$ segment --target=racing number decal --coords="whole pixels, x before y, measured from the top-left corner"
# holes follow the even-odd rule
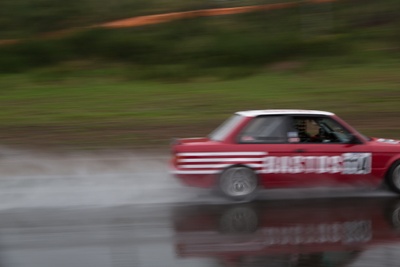
[[[371,153],[347,153],[343,154],[343,169],[342,173],[345,174],[367,174],[371,172]]]
[[[371,171],[372,158],[371,153],[346,153],[336,156],[283,156],[279,157],[275,156],[268,156],[264,158],[263,168],[262,172],[265,173],[331,173],[354,174],[369,174]]]

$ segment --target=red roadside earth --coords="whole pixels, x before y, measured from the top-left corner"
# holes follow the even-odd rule
[[[209,16],[232,15],[230,14],[248,13],[258,11],[268,11],[289,8],[295,7],[304,4],[315,4],[335,2],[338,0],[310,0],[304,1],[282,3],[259,5],[238,7],[224,8],[208,9],[180,12],[176,12],[161,14],[141,16],[130,18],[94,25],[87,27],[77,28],[53,32],[50,32],[33,38],[55,38],[64,36],[77,31],[93,28],[117,28],[138,27],[147,25],[164,23],[176,20],[183,19],[201,17]],[[12,44],[23,41],[25,39],[10,39],[6,40],[0,40],[0,45]]]

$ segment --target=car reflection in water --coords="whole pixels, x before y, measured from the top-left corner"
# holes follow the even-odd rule
[[[348,266],[356,260],[360,253],[377,245],[400,242],[400,200],[389,198],[354,198],[352,199],[327,199],[275,201],[216,206],[212,205],[179,207],[175,211],[176,250],[179,257],[207,257],[217,259],[221,266],[253,267],[258,266],[295,267],[327,267]]]

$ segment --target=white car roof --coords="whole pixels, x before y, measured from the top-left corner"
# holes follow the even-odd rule
[[[290,115],[288,114],[295,115],[320,115],[331,116],[335,114],[333,113],[324,111],[312,110],[307,110],[287,109],[269,109],[265,110],[252,110],[236,112],[236,114],[247,117],[253,117],[263,115]]]

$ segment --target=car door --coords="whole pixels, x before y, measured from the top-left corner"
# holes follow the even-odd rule
[[[291,186],[306,181],[298,178],[302,175],[296,168],[299,158],[296,151],[297,148],[292,146],[291,141],[296,141],[297,134],[290,129],[291,117],[286,115],[268,115],[266,116],[259,116],[252,119],[237,136],[237,142],[241,150],[263,152],[265,156],[260,160],[260,164],[255,169],[260,178],[260,183],[265,187],[282,187]],[[306,174],[304,177],[310,178]]]
[[[292,183],[298,184],[317,185],[336,185],[363,182],[375,179],[372,175],[372,152],[369,145],[365,143],[352,140],[354,136],[350,129],[347,128],[332,117],[328,116],[316,116],[312,115],[306,116],[303,115],[299,116],[291,116],[293,131],[298,133],[299,138],[298,142],[291,142],[290,144],[293,158],[297,158],[298,166],[296,171],[298,175],[294,177]],[[305,126],[314,125],[318,132],[309,133],[307,127],[305,133],[299,133],[304,130],[298,127],[300,121],[312,122]]]

